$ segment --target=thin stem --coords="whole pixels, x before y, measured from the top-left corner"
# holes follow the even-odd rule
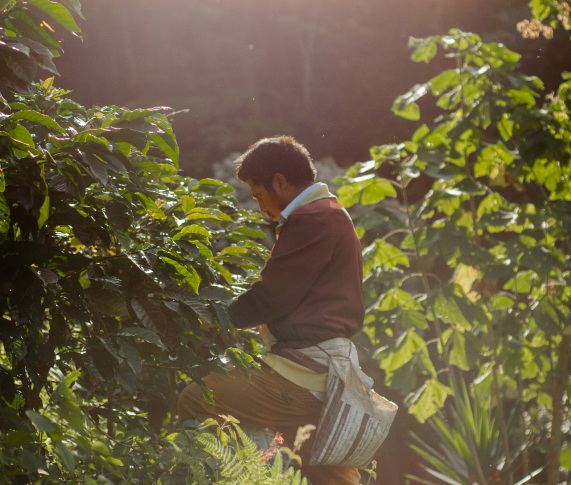
[[[518,371],[517,377],[519,400],[518,404],[520,417],[520,428],[524,442],[524,447],[522,452],[523,458],[523,464],[524,476],[529,476],[531,472],[531,467],[530,467],[528,446],[529,444],[526,439],[525,411],[525,407],[522,396],[523,394],[523,380],[520,373]],[[530,480],[530,485],[533,485],[533,479]]]
[[[408,229],[404,229],[400,228],[402,229],[396,229],[392,231],[391,231],[382,237],[381,240],[385,241],[387,239],[392,236],[396,234],[403,233],[410,233],[410,230]]]
[[[408,279],[412,278],[413,277],[422,277],[423,275],[422,273],[418,272],[414,273],[411,273],[403,277],[400,281],[401,284]],[[437,281],[437,282],[442,283],[442,281],[438,276],[433,273],[426,273],[426,277],[431,277]]]
[[[170,369],[170,391],[169,395],[170,407],[170,412],[171,414],[169,423],[168,428],[171,433],[174,431],[174,426],[175,420],[177,413],[177,400],[176,395],[177,379],[178,373],[176,369]]]
[[[406,208],[407,220],[413,237],[417,259],[422,275],[422,279],[424,287],[426,293],[429,293],[431,288],[429,283],[427,273],[420,255],[420,250],[418,240],[412,220],[410,206],[407,193],[406,188],[402,189],[403,200]],[[475,463],[476,469],[480,483],[479,485],[489,485],[484,474],[474,441],[472,436],[465,416],[461,412],[462,422],[469,449],[473,457]],[[459,409],[461,409],[459,398],[459,387],[454,370],[446,355],[446,364],[449,370],[449,374],[453,389],[453,395]],[[439,318],[435,318],[435,328],[437,336],[440,340],[441,334],[441,327]],[[400,172],[399,177],[403,183],[403,176]],[[401,186],[405,187],[404,182]]]

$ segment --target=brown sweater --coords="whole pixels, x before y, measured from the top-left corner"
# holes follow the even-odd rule
[[[245,328],[267,324],[270,331],[278,340],[271,351],[305,348],[333,338],[343,337],[350,338],[363,327],[364,307],[362,297],[362,267],[361,246],[351,220],[336,199],[324,198],[297,208],[287,219],[281,229],[280,236],[272,249],[270,257],[261,273],[261,279],[253,284],[251,288],[236,299],[230,307],[235,328]]]

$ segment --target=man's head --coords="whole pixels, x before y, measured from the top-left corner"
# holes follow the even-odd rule
[[[289,136],[279,136],[271,138],[262,139],[250,147],[237,161],[237,176],[239,180],[249,184],[253,195],[259,203],[260,211],[276,221],[281,217],[281,211],[302,191],[314,183],[316,172],[308,152],[305,147]]]

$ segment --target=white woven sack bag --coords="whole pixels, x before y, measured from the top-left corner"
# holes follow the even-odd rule
[[[358,376],[351,364],[350,356],[342,359],[336,358],[330,360],[326,399],[322,409],[315,441],[311,452],[310,465],[346,466],[360,468],[365,468],[371,461],[386,437],[399,407],[371,390],[372,381],[364,381],[363,376]]]

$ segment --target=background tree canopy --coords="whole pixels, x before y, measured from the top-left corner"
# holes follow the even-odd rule
[[[62,86],[73,91],[73,97],[86,106],[116,104],[133,108],[163,105],[190,110],[171,118],[181,149],[181,168],[196,177],[211,175],[210,165],[262,138],[280,133],[291,134],[306,145],[316,160],[330,155],[343,166],[368,158],[367,147],[411,136],[411,126],[390,114],[391,103],[402,91],[402,87],[438,72],[451,62],[442,58],[429,65],[408,63],[407,39],[442,33],[453,27],[480,33],[484,39],[503,43],[523,55],[522,68],[529,74],[541,74],[548,93],[559,84],[559,72],[570,68],[571,49],[564,32],[557,32],[554,40],[525,41],[515,29],[516,22],[529,17],[529,10],[522,0],[464,2],[460,0],[408,0],[394,1],[364,0],[268,1],[260,0],[187,0],[139,1],[87,0],[81,4],[88,22],[81,22],[83,44],[69,37],[63,44],[65,54],[58,64]]]

